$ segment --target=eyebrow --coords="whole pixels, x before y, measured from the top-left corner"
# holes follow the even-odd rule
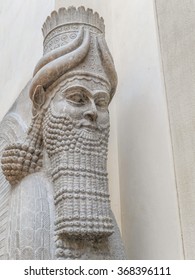
[[[98,99],[99,98],[101,98],[108,99],[106,101],[108,104],[109,106],[110,100],[111,102],[110,95],[108,92],[104,91],[99,91],[95,93],[93,99],[94,97],[94,101]],[[104,96],[102,96],[103,93]],[[106,98],[105,97],[106,94]]]
[[[83,86],[77,85],[73,86],[70,86],[65,89],[64,92],[66,95],[66,91],[68,95],[68,91],[74,90],[78,90],[79,89],[83,91],[89,96],[93,98],[97,98],[99,96],[97,95],[102,95],[103,94],[107,96],[108,100],[110,100],[110,96],[108,92],[99,90],[99,91],[97,90],[93,95],[89,89]],[[73,92],[72,94],[74,94]],[[70,93],[71,95],[71,92]]]
[[[108,92],[104,91],[99,91],[95,92],[93,97],[95,98],[99,96],[100,95],[104,95],[103,98],[106,94],[106,96],[108,99],[109,100],[110,100],[110,96]]]
[[[79,89],[85,92],[86,93],[88,94],[86,95],[93,97],[93,96],[89,90],[85,87],[78,85],[74,85],[76,86],[70,86],[65,89],[64,92],[65,94],[67,92],[68,94],[68,91],[73,90],[78,90]],[[71,95],[71,92],[70,93]]]

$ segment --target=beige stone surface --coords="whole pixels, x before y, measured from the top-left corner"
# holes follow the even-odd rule
[[[195,259],[195,181],[195,133],[194,129],[195,115],[195,62],[195,53],[194,49],[195,43],[194,29],[195,25],[195,16],[194,1],[189,0],[185,1],[179,1],[171,0],[169,1],[157,0],[156,3],[158,28],[160,43],[167,98],[168,109],[170,120],[170,125],[172,141],[176,180],[179,203],[179,207],[181,220],[181,227],[183,239],[184,253],[185,259]]]
[[[129,258],[134,259],[182,259],[183,255],[175,180],[171,143],[163,77],[161,70],[161,59],[158,47],[158,40],[153,1],[138,1],[125,1],[122,5],[117,1],[112,3],[113,17],[113,41],[115,62],[119,78],[118,95],[116,95],[117,115],[118,152],[119,162],[119,172],[121,196],[121,206],[122,228],[123,237]]]
[[[128,257],[132,259],[168,259],[173,258],[178,259],[183,258],[181,233],[178,209],[176,188],[167,110],[166,105],[165,94],[159,54],[157,32],[155,20],[155,13],[152,0],[136,1],[138,0],[124,1],[121,6],[121,1],[89,0],[79,0],[33,1],[29,2],[20,0],[11,4],[7,1],[1,2],[0,35],[1,59],[4,70],[0,78],[1,92],[0,115],[4,115],[32,75],[32,70],[42,54],[42,35],[40,31],[43,22],[54,6],[58,8],[62,5],[83,5],[95,9],[105,18],[106,28],[106,39],[114,57],[119,77],[118,97],[114,98],[111,107],[111,130],[109,162],[110,191],[112,202],[112,207],[119,224],[122,216],[122,230]],[[173,14],[176,3],[171,2],[166,6],[167,1],[159,1],[159,15],[169,14],[169,7]],[[162,17],[163,24],[168,24],[164,31],[164,38],[177,37],[175,30],[170,33],[167,28],[176,21],[176,13],[173,21],[166,22],[167,17]],[[172,39],[165,44],[165,49],[169,50],[168,45]],[[193,230],[189,232],[192,240]],[[184,104],[180,103],[179,108],[183,108]],[[185,12],[183,18],[189,18]],[[33,50],[29,57],[29,49]],[[192,30],[187,20],[187,26]],[[190,194],[193,194],[191,186]],[[187,204],[190,198],[187,196]],[[119,178],[121,191],[119,189]]]

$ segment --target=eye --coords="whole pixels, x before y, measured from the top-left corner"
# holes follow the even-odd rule
[[[98,100],[97,98],[95,102],[98,107],[103,108],[107,108],[108,106],[109,101],[107,99],[103,98],[98,98]]]
[[[86,97],[81,93],[73,93],[75,94],[71,94],[66,96],[66,100],[72,103],[79,105],[84,105],[87,101],[87,97]]]

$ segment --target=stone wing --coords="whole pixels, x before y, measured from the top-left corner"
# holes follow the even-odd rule
[[[9,183],[6,179],[3,173],[1,167],[1,163],[0,166],[0,259],[7,259],[7,255],[8,237],[9,214],[10,208],[9,206],[11,194],[11,187]],[[8,113],[4,118],[0,124],[0,160],[5,147],[9,144],[18,140],[24,132],[26,130],[26,126],[23,122],[18,114],[14,113]]]

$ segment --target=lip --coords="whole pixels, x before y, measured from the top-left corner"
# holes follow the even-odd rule
[[[85,120],[82,120],[82,122],[81,120],[77,126],[77,128],[82,128],[87,130],[91,130],[89,131],[93,130],[93,131],[98,129],[97,123],[93,123]]]
[[[88,130],[97,130],[97,126],[95,125],[86,124],[82,124],[82,126],[80,126]]]

